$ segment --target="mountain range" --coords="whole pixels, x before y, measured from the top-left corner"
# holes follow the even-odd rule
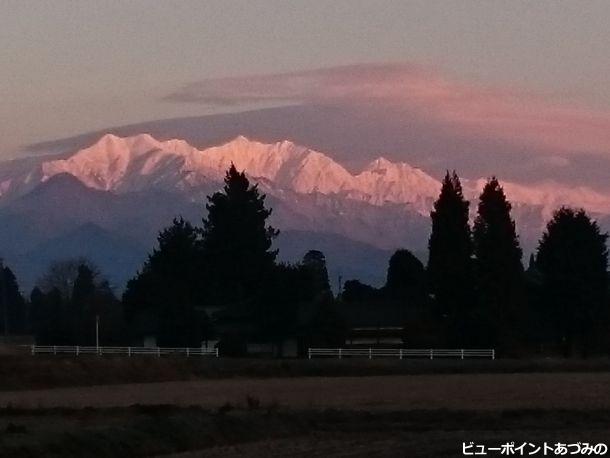
[[[376,285],[383,283],[388,258],[394,249],[405,246],[424,258],[429,230],[429,213],[440,190],[440,181],[417,167],[379,157],[357,171],[349,170],[326,154],[289,141],[263,143],[241,136],[220,145],[199,149],[180,139],[158,140],[146,133],[123,137],[106,134],[90,145],[76,150],[12,160],[0,164],[0,252],[15,269],[25,289],[31,287],[53,259],[85,255],[98,264],[118,290],[135,273],[154,244],[156,234],[176,216],[181,215],[197,224],[204,215],[206,196],[220,188],[224,174],[231,163],[248,175],[267,196],[267,204],[273,208],[271,223],[282,231],[277,243],[282,260],[297,261],[309,249],[321,249],[326,254],[332,279],[336,287],[341,279],[357,278]],[[610,196],[587,187],[571,187],[550,181],[526,184],[502,181],[511,203],[525,252],[532,250],[552,212],[562,204],[585,208],[607,228],[610,224]],[[471,201],[471,211],[476,211],[476,200],[486,179],[463,179],[464,193]]]

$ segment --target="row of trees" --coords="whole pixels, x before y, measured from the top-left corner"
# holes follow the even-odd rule
[[[393,302],[398,307],[405,305],[412,310],[410,326],[406,328],[407,339],[421,345],[440,345],[452,347],[493,347],[504,353],[520,353],[547,348],[560,351],[566,356],[576,351],[585,356],[593,351],[606,353],[610,350],[608,252],[606,244],[607,237],[583,210],[560,208],[552,216],[526,271],[521,263],[522,253],[511,212],[511,207],[497,179],[492,177],[486,184],[479,198],[477,213],[471,228],[469,221],[469,203],[464,197],[458,175],[447,173],[443,181],[441,192],[431,214],[432,230],[429,242],[429,257],[427,269],[408,251],[398,250],[390,261],[386,285],[379,290],[354,282],[346,282],[342,300],[354,303],[376,303],[378,308]]]
[[[38,281],[38,285],[32,290],[28,301],[22,295],[13,272],[7,267],[2,268],[3,275],[0,279],[0,329],[4,335],[13,335],[34,334],[38,344],[65,345],[95,345],[95,324],[96,318],[103,320],[107,325],[103,328],[102,337],[107,344],[117,343],[124,339],[125,331],[122,306],[107,282],[93,263],[83,257],[55,262],[50,265],[46,274]]]
[[[521,261],[522,253],[511,214],[511,206],[496,178],[489,179],[479,199],[478,210],[472,230],[469,225],[469,203],[464,199],[459,179],[455,173],[446,175],[440,195],[431,214],[432,234],[430,238],[428,270],[431,291],[439,311],[445,319],[449,344],[483,344],[507,350],[528,339],[535,342],[559,344],[566,355],[577,349],[583,355],[608,343],[608,251],[606,246],[607,234],[602,234],[596,222],[591,220],[583,210],[560,208],[548,224],[526,276]],[[527,333],[528,327],[539,330],[537,334]]]
[[[179,218],[158,236],[158,246],[151,254],[140,272],[128,283],[123,299],[127,321],[136,328],[142,323],[148,322],[148,330],[156,333],[159,344],[186,345],[199,345],[202,340],[212,336],[220,337],[223,343],[234,352],[240,352],[247,340],[272,341],[280,347],[286,337],[298,334],[306,341],[333,339],[327,331],[328,325],[320,325],[326,315],[331,316],[333,298],[330,289],[323,254],[311,251],[298,265],[289,265],[276,262],[277,251],[272,249],[273,240],[280,232],[266,223],[272,211],[265,207],[265,196],[259,193],[257,186],[251,186],[244,173],[231,166],[226,175],[224,189],[208,197],[207,217],[203,219],[201,228]],[[211,313],[215,313],[215,327],[210,322]]]
[[[160,345],[199,345],[202,340],[218,336],[227,349],[242,351],[245,340],[275,341],[279,348],[287,337],[298,337],[304,347],[313,343],[338,345],[345,342],[346,321],[363,311],[378,318],[370,324],[381,323],[386,316],[399,316],[405,328],[405,340],[410,346],[493,347],[508,354],[550,348],[570,354],[608,351],[609,296],[607,237],[583,210],[560,208],[549,222],[526,271],[521,263],[522,253],[509,203],[497,178],[491,178],[482,191],[472,227],[469,220],[469,203],[464,197],[458,175],[447,173],[431,214],[432,227],[427,267],[408,250],[399,250],[390,258],[386,284],[377,289],[354,280],[346,282],[337,298],[331,292],[323,253],[313,250],[295,265],[278,263],[272,245],[278,231],[266,223],[272,211],[265,206],[265,197],[233,165],[227,173],[223,190],[208,197],[207,214],[199,228],[180,218],[159,234],[158,244],[136,276],[128,282],[121,304],[88,262],[56,265],[31,294],[30,321],[40,343],[91,343],[92,320],[102,314],[115,332],[104,338],[119,340],[154,333]],[[26,324],[19,311],[24,308],[12,273],[3,281],[11,298],[10,322]]]

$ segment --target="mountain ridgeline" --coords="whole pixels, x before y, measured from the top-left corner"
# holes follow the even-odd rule
[[[111,274],[111,283],[120,290],[143,260],[159,229],[178,214],[192,223],[200,219],[204,197],[220,189],[225,170],[233,163],[268,196],[267,201],[274,210],[270,220],[282,233],[274,242],[280,250],[280,259],[295,262],[310,246],[325,250],[332,286],[338,289],[340,277],[357,279],[380,286],[384,278],[379,273],[393,250],[407,246],[424,261],[430,231],[428,216],[442,183],[423,171],[404,163],[393,163],[383,158],[376,159],[358,173],[352,173],[326,155],[288,141],[266,144],[240,137],[222,145],[200,150],[181,140],[158,141],[146,133],[123,138],[107,134],[90,146],[76,151],[0,163],[0,252],[14,267],[25,286],[32,286],[51,258],[86,255]],[[551,183],[532,185],[502,183],[510,200],[523,251],[531,252],[553,211],[563,205],[586,208],[605,227],[610,225],[610,197],[590,189],[574,189]],[[485,184],[485,180],[461,180],[466,199],[475,199]],[[64,243],[75,236],[90,243]]]
[[[123,138],[107,134],[90,146],[76,151],[0,163],[0,251],[15,270],[25,286],[32,287],[51,258],[86,255],[108,272],[113,286],[120,289],[143,261],[159,230],[178,215],[195,224],[200,218],[205,197],[221,188],[225,170],[233,163],[267,195],[267,202],[274,210],[269,221],[282,232],[274,242],[282,260],[295,262],[311,246],[325,251],[333,288],[339,288],[339,278],[356,278],[378,286],[383,283],[382,268],[394,249],[408,247],[425,262],[430,227],[429,213],[441,187],[441,182],[415,167],[378,158],[354,174],[326,155],[288,141],[266,144],[240,137],[222,145],[200,150],[181,140],[158,141],[146,133]],[[610,197],[590,189],[573,189],[550,183],[531,185],[504,182],[503,186],[509,198],[524,252],[533,252],[547,220],[562,205],[586,208],[605,227],[610,225]],[[461,180],[466,199],[476,199],[487,180]]]

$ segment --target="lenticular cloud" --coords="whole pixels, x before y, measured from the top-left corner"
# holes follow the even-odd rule
[[[165,100],[183,103],[196,103],[218,106],[237,106],[254,103],[346,106],[372,113],[376,122],[383,122],[384,115],[389,123],[408,115],[436,127],[474,141],[495,140],[514,143],[529,154],[537,152],[570,155],[581,153],[610,156],[610,114],[552,100],[531,92],[499,87],[487,87],[455,81],[434,70],[411,64],[362,64],[298,72],[242,77],[209,79],[189,84],[166,96]]]

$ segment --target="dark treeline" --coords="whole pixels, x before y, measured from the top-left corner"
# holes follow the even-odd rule
[[[146,339],[152,335],[156,346],[197,346],[216,341],[224,354],[245,354],[248,343],[272,343],[276,355],[282,356],[289,341],[295,342],[301,355],[308,346],[344,346],[352,327],[362,323],[375,329],[399,322],[405,347],[495,348],[503,356],[546,354],[581,355],[608,354],[610,347],[610,306],[607,237],[584,211],[561,207],[555,212],[525,270],[522,264],[522,253],[509,203],[496,177],[489,180],[480,195],[475,220],[470,225],[470,203],[464,198],[458,175],[447,173],[431,214],[432,226],[427,267],[407,249],[397,250],[389,261],[386,284],[378,289],[355,280],[346,281],[337,297],[332,294],[323,253],[311,249],[298,264],[277,263],[277,252],[272,247],[278,231],[266,223],[272,211],[265,206],[265,196],[232,166],[227,172],[223,190],[208,197],[207,215],[197,227],[179,217],[158,235],[158,244],[135,277],[129,281],[121,300],[117,299],[100,272],[86,259],[54,263],[25,302],[9,267],[3,267],[0,291],[7,308],[0,321],[13,334],[32,332],[38,344],[94,344],[96,316],[102,323],[100,337],[102,345],[147,343]]]

